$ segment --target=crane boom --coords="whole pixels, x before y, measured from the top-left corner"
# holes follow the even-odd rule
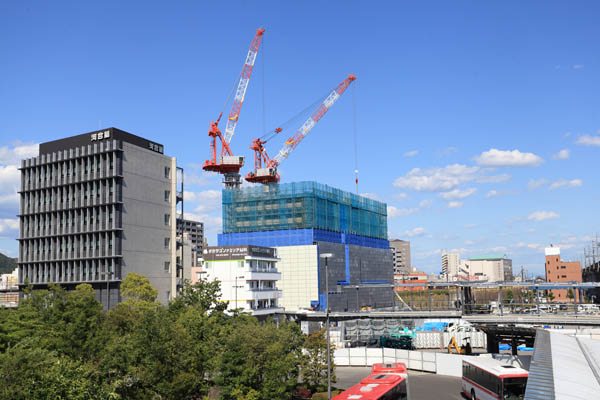
[[[324,115],[333,105],[356,78],[354,75],[350,75],[343,81],[332,91],[292,137],[287,140],[277,156],[272,159],[270,159],[263,145],[277,133],[281,132],[282,128],[278,128],[274,131],[266,135],[259,139],[254,139],[251,148],[255,153],[255,169],[247,174],[245,179],[249,182],[267,184],[279,182],[280,177],[277,171],[277,167],[298,145]]]
[[[356,78],[354,75],[349,75],[346,79],[339,84],[327,97],[317,109],[304,123],[293,136],[286,141],[283,148],[280,151],[270,162],[269,166],[274,167],[278,166],[282,161],[286,159],[292,150],[294,150],[303,139],[312,129],[315,125],[333,105]]]
[[[259,47],[264,30],[262,28],[257,30],[257,32],[250,46],[241,74],[239,83],[235,93],[234,100],[229,116],[224,136],[225,141],[229,144],[234,134],[238,119],[245,96]]]

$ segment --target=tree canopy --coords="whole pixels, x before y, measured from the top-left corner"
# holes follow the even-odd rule
[[[260,322],[247,314],[226,314],[227,303],[220,301],[220,286],[218,282],[201,281],[193,285],[186,281],[181,294],[166,306],[156,302],[157,292],[143,276],[129,273],[120,286],[124,301],[105,313],[91,285],[81,284],[71,291],[51,284],[47,290],[26,290],[26,296],[17,309],[0,309],[0,379],[4,383],[0,388],[0,398],[25,399],[67,398],[72,399],[198,399],[210,398],[231,399],[291,399],[296,391],[300,367],[311,368],[311,374],[323,374],[314,371],[307,358],[314,357],[314,339],[306,339],[295,323]],[[321,348],[316,363],[323,358]],[[309,355],[302,355],[305,346]],[[315,386],[322,385],[322,381],[316,381]]]

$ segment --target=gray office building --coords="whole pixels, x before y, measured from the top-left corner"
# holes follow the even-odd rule
[[[187,236],[191,243],[191,250],[201,255],[203,247],[204,241],[204,224],[201,222],[185,219],[178,219],[177,222],[178,228],[178,232],[182,232],[187,234]]]
[[[389,241],[390,245],[390,249],[393,255],[394,270],[394,274],[404,274],[413,272],[412,269],[411,264],[410,241],[407,241],[398,239],[394,239]]]
[[[175,158],[164,155],[162,145],[115,128],[109,128],[40,144],[39,156],[21,161],[19,257],[19,287],[21,292],[26,285],[33,285],[34,289],[47,287],[49,283],[59,284],[69,290],[81,283],[90,283],[106,309],[121,301],[120,283],[130,271],[145,275],[159,292],[158,300],[165,303],[175,295],[182,284],[183,271],[177,257],[180,246],[177,240],[176,224],[179,203],[182,208],[183,188],[177,185],[178,170]]]

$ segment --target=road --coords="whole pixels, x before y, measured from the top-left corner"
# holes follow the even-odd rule
[[[410,400],[452,399],[450,400],[459,399],[464,400],[460,392],[461,388],[461,379],[457,378],[416,371],[409,371],[409,380]],[[335,371],[337,382],[333,385],[338,388],[347,389],[369,375],[371,367],[337,367]]]

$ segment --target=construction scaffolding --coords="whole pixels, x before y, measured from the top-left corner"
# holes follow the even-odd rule
[[[315,182],[296,182],[283,184],[273,184],[246,188],[224,189],[222,198],[223,212],[223,233],[261,232],[279,230],[315,229],[387,240],[387,207],[384,203]]]

